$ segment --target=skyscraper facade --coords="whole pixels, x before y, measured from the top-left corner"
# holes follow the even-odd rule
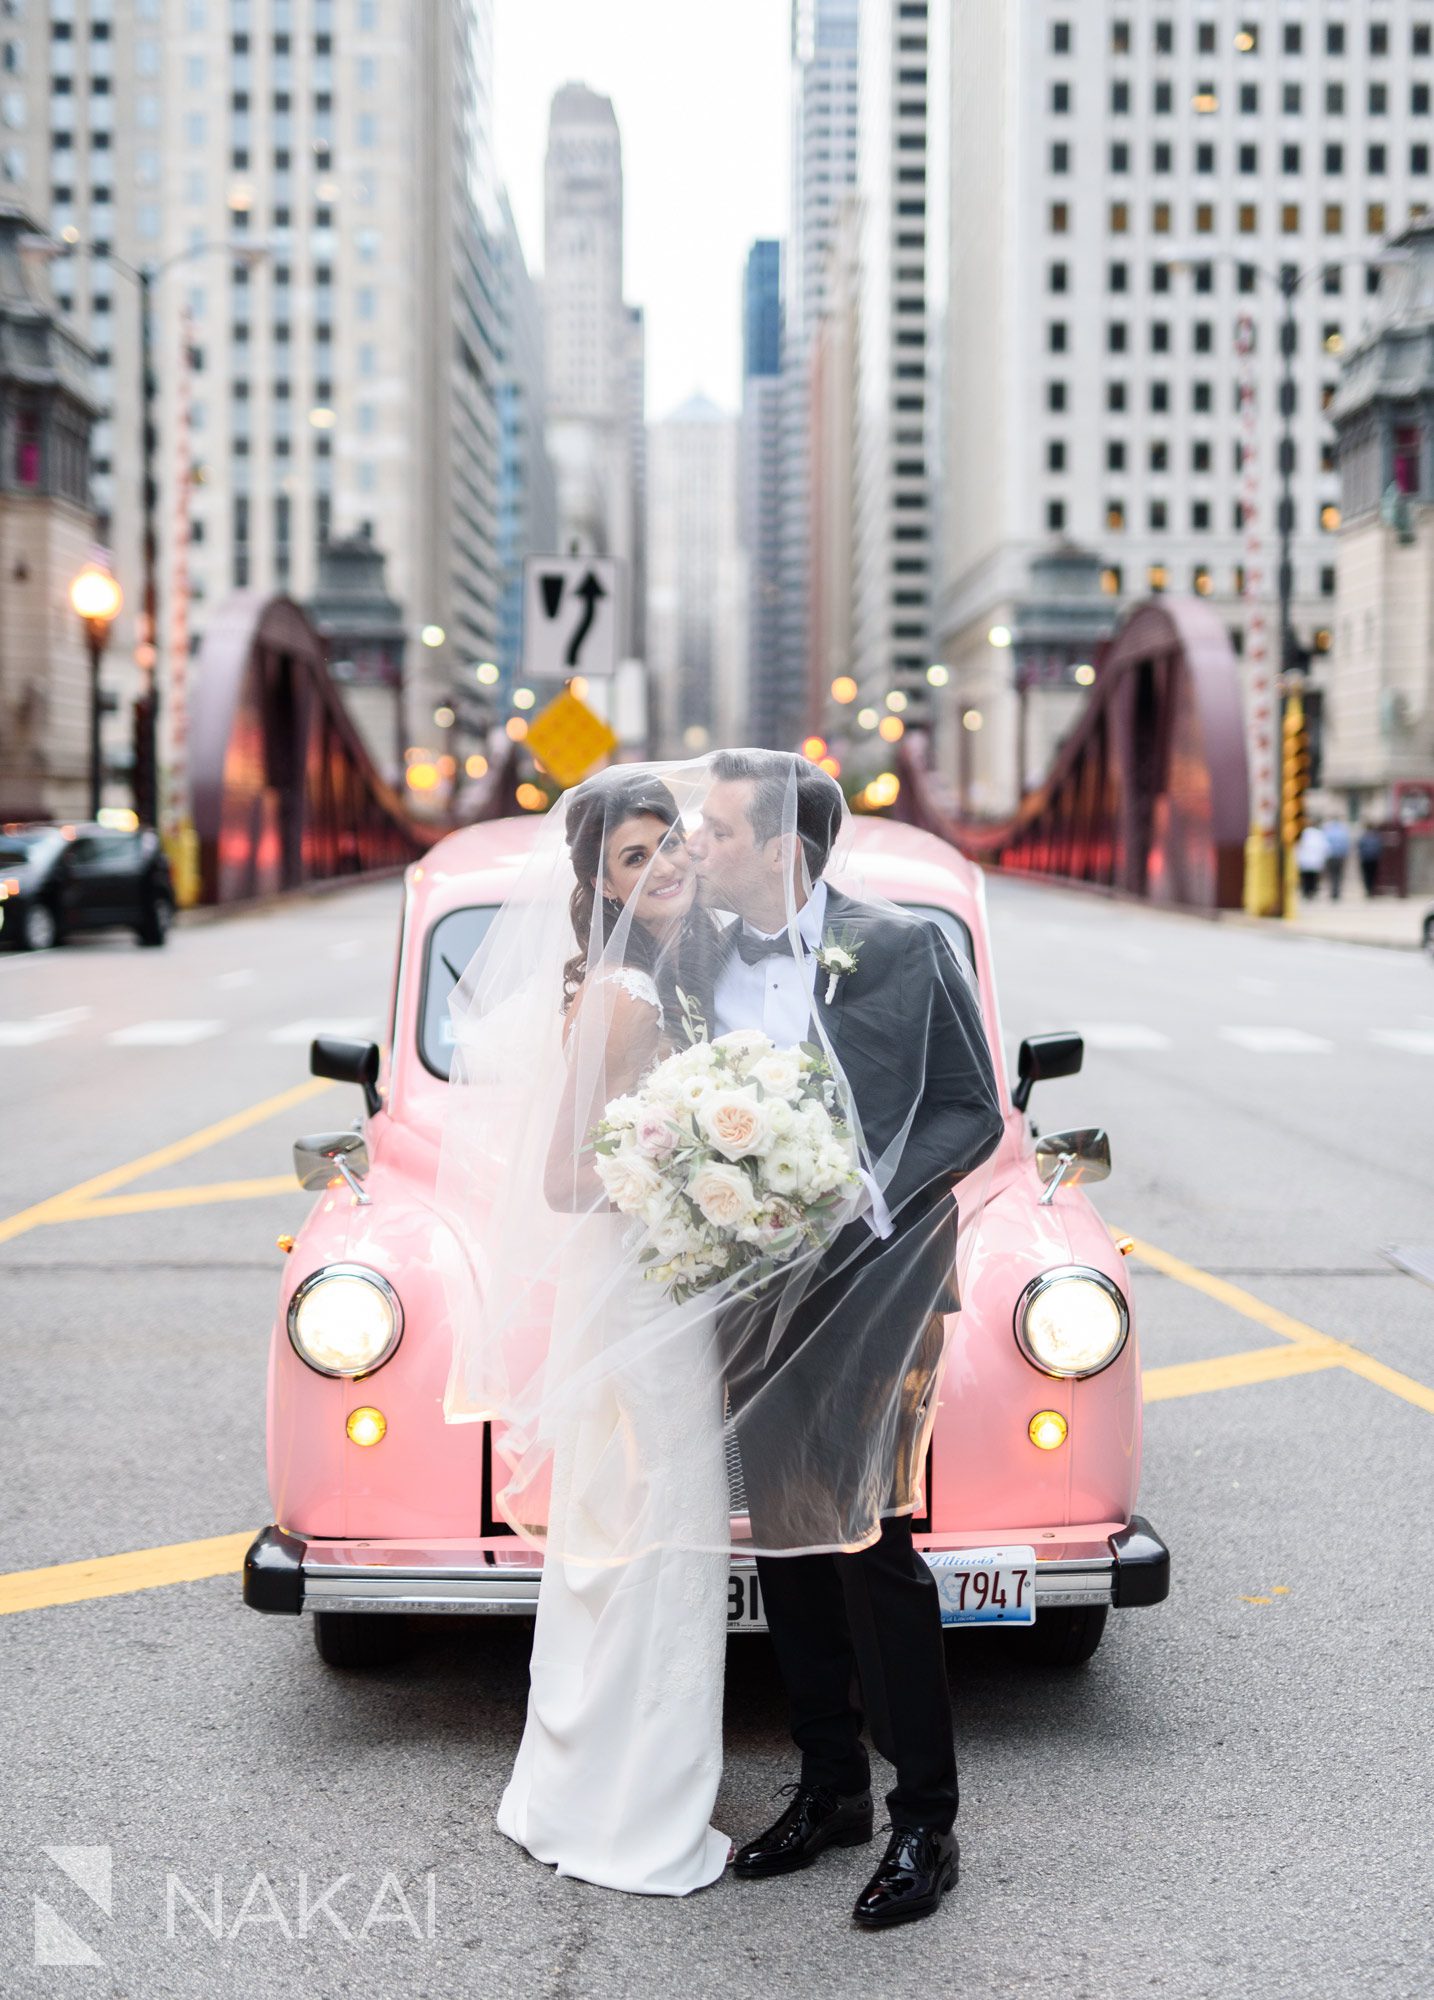
[[[669,416],[650,425],[651,536],[649,553],[648,638],[660,753],[674,755],[736,740],[744,679],[744,620],[741,555],[737,540],[738,420],[702,396],[693,396]]]
[[[547,400],[541,305],[526,262],[506,194],[502,199],[503,230],[498,258],[502,320],[502,345],[498,393],[500,460],[498,499],[499,553],[503,579],[497,659],[502,697],[508,696],[521,671],[524,558],[557,549],[556,485],[545,439]]]
[[[1112,610],[1164,589],[1205,595],[1242,645],[1251,530],[1242,505],[1240,378],[1247,367],[1258,419],[1255,509],[1268,629],[1273,639],[1279,508],[1282,279],[1292,290],[1291,518],[1295,639],[1317,655],[1330,643],[1339,513],[1330,411],[1341,348],[1357,339],[1375,302],[1381,246],[1430,200],[1434,34],[1428,6],[1397,0],[1376,7],[1256,10],[1223,0],[1199,8],[986,0],[955,7],[951,63],[950,284],[936,645],[951,671],[945,719],[975,710],[971,800],[979,810],[1006,811],[1031,773],[1017,772],[1013,651],[988,640],[1018,631],[1033,558],[1067,538],[1096,557]],[[1253,352],[1241,360],[1241,321],[1248,321]],[[1032,731],[1036,770],[1049,749]]]
[[[62,303],[100,355],[96,383],[104,414],[94,437],[95,493],[128,602],[115,653],[132,642],[140,588],[140,367],[137,289],[119,265],[155,270],[156,368],[159,384],[160,655],[182,641],[170,608],[187,599],[187,648],[196,651],[213,608],[236,588],[312,594],[322,542],[368,523],[412,632],[443,633],[437,644],[409,647],[406,732],[415,743],[443,746],[436,714],[471,661],[492,656],[498,636],[495,248],[500,224],[491,143],[492,0],[352,0],[60,0],[0,12],[0,192],[17,191],[74,250],[55,272]],[[185,432],[191,481],[179,486]],[[390,732],[373,749],[390,762]]]
[[[809,661],[811,570],[811,422],[810,343],[822,307],[825,264],[843,195],[855,184],[857,166],[858,80],[858,0],[791,0],[791,223],[784,285],[779,590],[777,650],[771,661],[752,660],[752,727],[760,742],[791,746],[803,734]]]
[[[781,644],[781,474],[782,428],[781,244],[766,238],[753,243],[746,264],[743,293],[743,370],[739,481],[739,534],[744,560],[747,609],[746,684],[741,690],[735,733],[759,742],[775,743],[778,725],[771,699]]]

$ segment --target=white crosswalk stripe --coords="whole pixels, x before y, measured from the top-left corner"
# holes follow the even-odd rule
[[[1408,1053],[1424,1055],[1434,1055],[1434,1030],[1370,1029],[1369,1034],[1371,1040],[1380,1045],[1390,1047]]]
[[[1171,1047],[1170,1038],[1160,1031],[1142,1024],[1099,1023],[1082,1025],[1079,1029],[1088,1048],[1105,1052],[1165,1051]]]
[[[210,1038],[220,1033],[226,1024],[219,1019],[173,1018],[140,1022],[110,1032],[103,1039],[111,1046],[135,1047],[185,1046]]]
[[[0,1047],[21,1047],[32,1046],[68,1033],[76,1025],[90,1016],[92,1010],[87,1007],[77,1007],[42,1015],[26,1021],[0,1022]]]
[[[370,1018],[355,1018],[313,1017],[292,1022],[268,1032],[265,1038],[270,1043],[282,1045],[305,1045],[316,1036],[322,1035],[358,1039],[374,1039],[378,1031]]]
[[[1279,1026],[1226,1026],[1219,1029],[1220,1037],[1255,1054],[1324,1054],[1332,1052],[1334,1044],[1325,1038],[1295,1028]]]

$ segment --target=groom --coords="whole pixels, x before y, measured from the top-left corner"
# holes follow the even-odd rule
[[[942,1313],[960,1305],[952,1290],[956,1224],[953,1183],[993,1153],[1004,1123],[978,1005],[935,923],[894,917],[835,892],[821,878],[844,808],[837,783],[803,758],[776,751],[717,752],[700,824],[689,841],[705,904],[736,913],[715,979],[713,1034],[758,1027],[780,1046],[810,1040],[814,980],[828,981],[815,956],[832,933],[858,940],[857,962],[821,1013],[872,1160],[900,1155],[883,1188],[865,1174],[870,1204],[830,1245],[793,1320],[828,1327],[831,1336],[801,1344],[795,1322],[776,1340],[784,1415],[773,1427],[774,1449],[742,1454],[754,1539],[760,1543],[763,1512],[785,1523],[788,1542],[812,1471],[779,1445],[812,1407],[829,1423],[834,1388],[827,1372],[839,1347],[855,1427],[863,1388],[887,1412],[899,1395],[902,1418],[890,1447],[887,1506],[912,1508],[929,1421],[928,1398],[942,1346]],[[876,1747],[896,1768],[888,1849],[852,1914],[866,1928],[928,1916],[957,1877],[957,1774],[937,1586],[912,1542],[912,1512],[885,1514],[878,1542],[852,1553],[756,1557],[763,1599],[802,1761],[792,1803],[777,1822],[737,1852],[733,1873],[755,1879],[807,1867],[828,1845],[855,1846],[873,1838],[873,1807],[857,1686]],[[772,1361],[728,1381],[734,1415],[772,1379]],[[803,957],[793,957],[786,913],[794,903]]]

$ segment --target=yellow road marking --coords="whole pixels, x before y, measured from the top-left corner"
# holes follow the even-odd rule
[[[284,1192],[304,1194],[294,1174],[287,1174],[254,1179],[205,1184],[192,1187],[132,1192],[76,1205],[66,1212],[64,1220],[85,1220],[101,1216],[131,1214],[154,1210],[260,1197]]]
[[[1293,1345],[1246,1351],[1206,1360],[1149,1368],[1143,1372],[1143,1397],[1146,1403],[1269,1381],[1341,1365],[1340,1356]]]
[[[0,1575],[0,1614],[28,1611],[237,1572],[256,1531],[246,1532]]]
[[[130,1162],[108,1170],[0,1220],[0,1244],[12,1240],[32,1228],[70,1218],[76,1209],[144,1174],[172,1164],[263,1121],[333,1086],[328,1079],[310,1079]]]
[[[1434,1414],[1434,1388],[1392,1368],[1351,1345],[1327,1335],[1262,1300],[1237,1285],[1206,1272],[1139,1239],[1131,1238],[1132,1254],[1181,1283],[1199,1291],[1283,1337],[1312,1357],[1311,1366],[1338,1365],[1398,1396],[1427,1413]]]

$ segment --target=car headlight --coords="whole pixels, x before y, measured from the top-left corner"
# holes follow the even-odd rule
[[[1016,1339],[1024,1355],[1037,1368],[1054,1377],[1088,1377],[1108,1367],[1123,1349],[1129,1330],[1129,1310],[1123,1293],[1110,1277],[1091,1267],[1072,1265],[1050,1268],[1028,1283],[1017,1304],[1014,1317]]]
[[[330,1264],[304,1277],[291,1296],[287,1317],[289,1339],[301,1359],[319,1373],[339,1377],[355,1377],[372,1372],[389,1359],[399,1343],[403,1326],[402,1308],[395,1289],[379,1273],[358,1264]]]

